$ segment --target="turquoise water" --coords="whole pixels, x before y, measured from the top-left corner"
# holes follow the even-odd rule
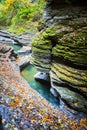
[[[58,104],[57,98],[56,100],[52,94],[51,96],[50,90],[50,86],[48,85],[43,85],[43,84],[39,82],[34,79],[34,76],[38,71],[35,69],[36,68],[31,65],[30,65],[24,69],[21,73],[24,78],[26,79],[30,86],[34,89],[39,93],[42,95],[40,96],[43,96],[45,98],[56,107],[57,107],[59,103]]]
[[[16,51],[20,50],[21,46],[15,45],[12,43],[7,43],[8,46],[12,46],[15,52],[18,52]]]
[[[12,47],[13,47],[15,52],[18,52],[16,51],[20,50],[21,46],[16,45],[12,45]]]
[[[22,75],[27,81],[31,87],[39,93],[42,95],[40,96],[43,96],[45,98],[56,107],[60,104],[58,103],[57,99],[53,98],[55,97],[50,93],[50,85],[44,85],[44,84],[39,82],[34,79],[34,75],[39,72],[35,69],[36,68],[31,65],[30,65],[24,69],[21,73]],[[20,50],[21,46],[15,45],[11,43],[6,44],[13,47],[15,52],[18,52],[16,51]]]
[[[42,95],[40,96],[43,96],[45,98],[56,107],[58,107],[59,103],[58,103],[57,99],[53,98],[55,97],[50,93],[50,85],[43,85],[43,83],[41,83],[35,80],[34,77],[35,74],[39,72],[35,69],[36,68],[31,65],[30,65],[24,69],[21,73],[24,78],[26,79],[30,86],[34,89],[39,93]],[[6,45],[12,46],[15,52],[18,52],[16,51],[20,50],[21,46],[15,45],[11,43],[9,43]]]

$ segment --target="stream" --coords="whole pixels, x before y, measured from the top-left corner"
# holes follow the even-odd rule
[[[46,85],[40,82],[35,80],[34,77],[35,74],[38,73],[38,72],[34,66],[30,65],[29,65],[24,69],[22,70],[21,74],[24,78],[29,84],[31,87],[32,88],[35,90],[43,97],[47,100],[53,105],[55,106],[53,107],[58,107],[59,105],[58,101],[50,92],[50,88],[51,86],[50,85]],[[21,49],[21,46],[13,44],[14,43],[9,42],[8,44],[7,42],[7,45],[13,47],[14,51],[16,52]]]
[[[8,46],[12,46],[15,52],[16,52],[21,49],[21,46],[10,43],[8,43]]]
[[[58,107],[59,105],[58,100],[54,98],[54,97],[50,92],[50,88],[51,86],[44,83],[42,83],[38,81],[35,80],[34,77],[35,74],[38,73],[38,72],[34,66],[30,65],[27,66],[27,67],[22,70],[21,74],[24,78],[29,84],[31,87],[32,88],[38,92],[38,93],[52,104],[55,106],[53,107]],[[21,48],[21,46],[17,44],[12,43],[14,42],[14,38],[13,40],[9,38],[6,38],[6,35],[8,34],[1,33],[3,34],[1,38],[0,39],[4,39],[2,40],[2,44],[7,44],[5,45],[13,47],[15,53],[17,53]],[[5,34],[5,38],[4,36]],[[3,42],[4,41],[6,42]]]
[[[58,99],[53,98],[55,97],[50,93],[50,88],[51,86],[50,85],[46,85],[42,83],[35,80],[34,77],[35,74],[38,73],[38,72],[35,67],[34,67],[31,65],[30,65],[26,67],[21,73],[23,77],[24,77],[31,87],[39,93],[42,95],[40,96],[42,96],[56,107],[58,107],[58,103],[59,104],[57,100]]]

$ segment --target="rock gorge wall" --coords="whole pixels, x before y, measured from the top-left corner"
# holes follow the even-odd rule
[[[42,72],[48,73],[50,74],[51,86],[52,86],[51,91],[52,93],[57,92],[59,97],[64,101],[67,105],[75,110],[87,113],[87,12],[86,14],[87,6],[87,2],[85,1],[79,0],[81,1],[75,0],[77,1],[71,0],[72,1],[68,0],[67,1],[63,0],[59,1],[53,0],[48,0],[47,6],[46,6],[43,17],[42,22],[39,26],[40,30],[33,40],[32,43],[32,53],[31,60],[32,64],[34,64],[38,70]]]

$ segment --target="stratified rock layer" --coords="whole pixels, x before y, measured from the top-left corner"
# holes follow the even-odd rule
[[[46,17],[45,15],[46,25],[47,29],[45,28],[37,34],[35,38],[32,42],[32,50],[33,50],[32,54],[31,61],[36,67],[39,71],[43,72],[50,73],[51,84],[52,88],[58,92],[58,94],[67,105],[72,108],[76,110],[81,111],[87,113],[87,28],[86,7],[78,7],[80,6],[73,7],[73,5],[70,9],[70,7],[65,7],[64,6],[65,10],[61,7],[61,8],[52,10],[47,8]],[[76,12],[75,14],[75,10],[76,8]]]

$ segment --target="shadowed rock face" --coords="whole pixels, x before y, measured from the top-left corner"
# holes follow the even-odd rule
[[[63,5],[61,6],[66,5],[71,5],[69,4],[74,5],[81,5],[82,6],[87,4],[87,1],[86,0],[82,1],[84,0],[47,0],[49,6],[50,5],[51,6],[58,5],[56,6],[60,5],[58,6]]]
[[[0,114],[0,130],[3,130],[2,120],[2,116]]]
[[[80,4],[85,2],[79,1],[79,4],[78,1],[68,1],[65,3],[65,1],[61,0],[62,1],[57,1],[53,0],[55,1],[50,1],[55,3],[54,4],[51,3],[46,8],[45,13],[43,19],[44,20],[46,21],[45,24],[44,30],[42,30],[37,34],[35,38],[32,42],[32,48],[33,52],[32,53],[31,62],[35,65],[38,70],[42,72],[49,73],[50,75],[52,89],[50,90],[54,89],[54,91],[58,92],[58,97],[62,97],[61,98],[67,105],[75,110],[80,111],[87,113],[87,15],[86,11],[87,9],[86,5],[84,6],[79,6]],[[62,6],[61,5],[65,4],[68,2],[68,6]],[[57,8],[53,5],[56,4],[56,7],[60,6],[61,8]],[[70,6],[74,4],[73,3],[78,6]],[[50,8],[52,4],[53,8]]]

